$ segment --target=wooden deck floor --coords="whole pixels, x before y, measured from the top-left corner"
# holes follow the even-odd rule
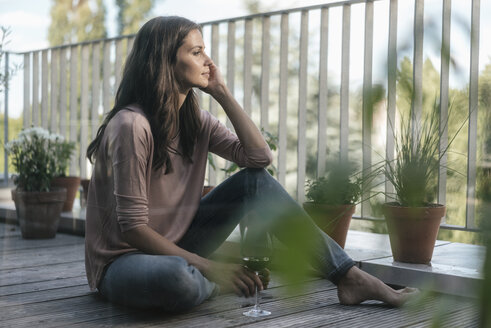
[[[335,286],[324,280],[314,278],[301,284],[303,288],[292,290],[278,281],[273,272],[273,281],[263,300],[264,307],[274,314],[265,318],[257,319],[241,316],[243,312],[253,301],[231,295],[225,295],[204,303],[191,312],[175,315],[156,312],[142,311],[111,305],[89,290],[85,279],[83,237],[61,234],[50,240],[22,240],[18,226],[0,223],[0,327],[151,327],[157,326],[174,327],[234,327],[238,326],[271,327],[428,327],[437,322],[442,327],[478,327],[478,321],[475,300],[438,294],[426,295],[413,304],[400,309],[390,308],[378,302],[366,302],[357,306],[343,306],[338,303]]]

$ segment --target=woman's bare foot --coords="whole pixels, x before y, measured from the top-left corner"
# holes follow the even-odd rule
[[[338,285],[338,297],[341,304],[348,305],[353,305],[358,304],[366,300],[377,300],[382,301],[394,307],[400,307],[411,298],[419,294],[419,290],[414,288],[406,288],[399,290],[395,290],[385,284],[377,278],[361,270],[354,265],[339,282]]]

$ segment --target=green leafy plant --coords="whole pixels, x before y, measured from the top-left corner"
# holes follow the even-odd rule
[[[307,199],[314,203],[332,205],[354,205],[361,199],[363,180],[360,173],[357,171],[354,163],[344,163],[339,161],[337,162],[332,162],[328,164],[326,175],[313,180],[307,181],[307,190],[306,195]]]
[[[11,140],[4,146],[11,157],[13,166],[17,173],[14,177],[14,182],[18,189],[25,191],[49,191],[51,186],[51,180],[61,172],[66,169],[66,159],[67,153],[73,152],[74,144],[65,142],[62,136],[50,132],[40,127],[33,127],[21,131],[16,139]]]
[[[384,172],[385,177],[391,182],[395,190],[395,195],[387,195],[394,199],[400,206],[409,207],[424,207],[434,202],[437,191],[438,177],[438,172],[440,165],[440,160],[447,151],[453,141],[464,125],[467,119],[462,124],[457,131],[449,141],[445,149],[440,150],[440,139],[442,135],[439,124],[439,104],[435,101],[431,113],[424,115],[420,121],[416,121],[408,117],[402,115],[399,132],[398,134],[394,133],[395,137],[395,158],[391,161],[386,161]],[[448,124],[448,120],[444,124]]]
[[[53,144],[54,148],[55,168],[55,177],[61,177],[66,176],[71,156],[74,154],[75,148],[75,143],[65,140],[61,139],[57,139],[55,143]]]

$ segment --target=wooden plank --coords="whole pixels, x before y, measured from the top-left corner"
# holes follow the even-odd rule
[[[32,119],[31,111],[30,92],[30,66],[31,68],[30,61],[30,53],[24,54],[23,69],[24,73],[23,82],[23,128],[27,128],[30,126]]]
[[[5,311],[7,306],[8,307],[16,306],[49,301],[60,300],[92,294],[86,281],[85,283],[80,285],[46,290],[27,293],[19,293],[11,295],[5,296],[0,297],[0,305]]]
[[[278,138],[278,180],[281,185],[285,186],[286,178],[286,171],[287,139],[287,121],[288,77],[288,45],[289,23],[289,15],[285,13],[281,15],[281,28],[279,71],[280,78],[279,79],[279,115]]]
[[[469,93],[469,107],[468,111],[469,115],[468,132],[468,145],[467,168],[467,191],[466,214],[466,228],[476,228],[475,215],[475,198],[476,180],[477,168],[476,164],[477,158],[477,132],[478,128],[477,124],[479,99],[478,96],[479,60],[480,15],[480,0],[472,0],[471,39],[470,68]]]
[[[45,281],[26,283],[4,286],[0,286],[0,294],[2,301],[6,297],[11,295],[20,294],[25,295],[31,293],[35,293],[45,291],[48,293],[53,290],[67,287],[82,286],[88,287],[87,279],[85,274],[79,276],[68,278]]]
[[[243,312],[251,305],[231,309],[218,315],[208,316],[206,318],[207,325],[211,327],[220,327],[243,326],[249,324],[259,325],[257,324],[262,321],[267,322],[276,318],[280,318],[290,313],[304,311],[312,309],[318,309],[329,305],[338,303],[338,301],[336,289],[321,290],[293,296],[286,294],[283,297],[271,291],[272,299],[268,300],[263,300],[262,307],[267,310],[272,312],[271,316],[259,318],[254,318],[243,316]],[[202,327],[203,318],[199,317],[193,318],[185,317],[173,326],[178,327]],[[167,322],[160,322],[148,327],[155,327]]]
[[[81,55],[82,53],[81,74],[81,91],[80,114],[80,137],[78,145],[79,147],[78,151],[79,157],[78,161],[79,165],[80,174],[79,176],[83,179],[87,177],[87,172],[86,157],[85,157],[88,141],[88,128],[89,96],[89,52],[90,44],[82,45]]]
[[[59,127],[58,122],[60,114],[58,109],[59,99],[59,92],[60,88],[59,81],[60,74],[59,67],[59,58],[60,50],[56,49],[51,51],[51,79],[50,83],[51,87],[50,108],[50,131],[57,133],[59,132]]]
[[[244,90],[243,107],[247,114],[251,117],[252,107],[252,74],[253,52],[252,38],[253,32],[253,24],[252,19],[245,19],[244,36],[244,55],[243,78]]]
[[[48,121],[48,107],[49,95],[48,97],[49,91],[49,75],[48,54],[48,50],[43,50],[41,53],[42,66],[41,69],[41,78],[42,82],[41,87],[41,126],[46,129],[48,129],[49,122]]]
[[[5,270],[20,269],[20,268],[40,266],[48,264],[56,264],[77,261],[84,261],[84,246],[78,244],[76,245],[69,245],[61,247],[41,248],[20,250],[13,252],[0,253],[0,271]]]
[[[40,117],[39,106],[39,51],[37,51],[33,53],[33,81],[32,110],[32,124],[35,126],[39,126]]]
[[[88,295],[89,296],[68,297],[64,299],[6,307],[4,311],[0,311],[0,322],[4,325],[8,327],[19,325],[25,327],[29,324],[38,324],[43,327],[65,324],[64,327],[70,327],[69,323],[66,319],[71,318],[74,322],[78,318],[82,317],[83,314],[90,315],[94,313],[101,314],[117,315],[126,312],[131,312],[126,309],[112,305],[95,296],[95,292]],[[93,318],[96,316],[90,316]]]
[[[61,135],[66,138],[67,126],[67,114],[68,110],[67,103],[67,81],[66,52],[66,48],[62,48],[60,54],[60,87],[59,105],[58,106],[60,115],[59,120],[59,130]]]
[[[296,198],[299,203],[302,203],[305,199],[305,185],[306,165],[307,151],[306,136],[307,92],[308,59],[308,36],[309,12],[305,10],[301,12],[301,16],[299,59],[299,83],[298,106],[298,121],[297,154],[297,188]]]
[[[21,234],[19,225],[10,224],[0,224],[0,238],[19,237],[20,237]],[[1,257],[1,252],[0,255]],[[1,262],[0,264],[1,266]]]
[[[396,105],[397,59],[397,26],[398,0],[391,0],[390,2],[388,50],[388,84],[387,109],[386,132],[386,162],[392,162],[394,158],[394,153],[395,141],[394,136]],[[385,200],[390,202],[392,199],[389,195],[394,193],[394,188],[390,181],[386,179],[385,188],[386,195]]]
[[[200,322],[206,321],[208,326],[219,327],[224,325],[222,323],[214,322],[214,318],[227,316],[230,311],[241,312],[239,318],[247,318],[242,316],[245,307],[250,307],[253,303],[253,298],[246,299],[232,294],[226,294],[205,302],[191,311],[183,314],[176,314],[168,316],[148,311],[143,315],[145,313],[129,313],[118,316],[110,315],[108,316],[98,315],[96,319],[87,317],[86,322],[75,325],[71,322],[71,327],[84,326],[98,327],[114,325],[123,325],[127,327],[145,327],[159,325],[164,325],[167,327],[183,327],[199,325]],[[335,290],[333,285],[324,280],[316,280],[309,282],[307,289],[299,289],[294,292],[290,292],[286,287],[271,288],[263,292],[272,296],[262,300],[263,304],[268,304],[272,302],[282,302],[294,296],[303,295],[309,295],[311,290],[320,291],[330,291]]]
[[[270,46],[271,48],[270,39],[270,16],[264,16],[262,20],[262,41],[261,64],[261,81],[260,108],[261,112],[260,125],[265,131],[269,131],[269,94],[270,72]]]
[[[325,173],[325,169],[327,154],[327,121],[328,99],[328,43],[329,21],[329,8],[321,8],[320,37],[319,71],[319,90],[318,113],[318,133],[317,144],[318,148],[317,155],[317,177],[322,177]]]
[[[84,261],[75,261],[75,262],[55,264],[47,264],[43,266],[6,270],[1,270],[0,282],[0,286],[4,286],[22,284],[34,282],[49,281],[55,279],[72,278],[85,275],[85,270]]]
[[[41,239],[37,240],[29,239],[23,239],[19,236],[15,236],[10,238],[1,238],[0,243],[1,249],[3,254],[10,252],[16,252],[23,249],[34,249],[48,247],[62,247],[70,245],[83,245],[85,240],[81,237],[64,234],[57,234],[56,238],[50,239]]]
[[[340,158],[343,162],[348,160],[348,153],[349,121],[349,77],[350,55],[350,5],[346,3],[343,7],[342,34],[341,76],[340,99]]]
[[[372,157],[371,155],[372,149],[372,145],[371,138],[372,132],[373,110],[372,68],[373,58],[373,26],[374,6],[373,2],[369,1],[365,3],[365,26],[364,49],[364,65],[363,88],[362,110],[363,114],[362,125],[362,170],[364,177],[371,174]],[[363,201],[361,205],[361,213],[362,217],[371,215],[370,204],[368,201]],[[362,200],[370,197],[369,186],[365,184],[363,188]]]

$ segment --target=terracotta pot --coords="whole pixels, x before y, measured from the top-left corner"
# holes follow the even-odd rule
[[[81,206],[87,204],[88,189],[89,187],[90,179],[81,179],[80,183],[82,187],[81,197]]]
[[[66,200],[61,211],[66,212],[71,212],[73,207],[73,203],[77,192],[80,185],[80,177],[69,176],[67,177],[59,177],[53,178],[51,182],[51,186],[54,187],[66,188],[67,192]]]
[[[51,238],[55,237],[59,222],[60,215],[66,196],[66,189],[62,188],[55,188],[49,192],[26,192],[13,189],[11,192],[15,205],[21,231],[22,237],[26,239]]]
[[[332,205],[320,204],[312,202],[303,202],[303,207],[309,215],[319,227],[343,248],[344,248],[349,227],[352,216],[354,214],[356,206],[354,205]]]
[[[203,197],[207,194],[212,190],[213,190],[214,186],[204,186],[203,189],[202,193],[202,197]]]
[[[428,264],[431,260],[441,220],[444,216],[446,211],[446,206],[437,204],[429,207],[420,207],[414,208],[398,206],[396,203],[386,203],[384,206],[384,213],[388,230],[393,257],[395,261],[422,264]]]

